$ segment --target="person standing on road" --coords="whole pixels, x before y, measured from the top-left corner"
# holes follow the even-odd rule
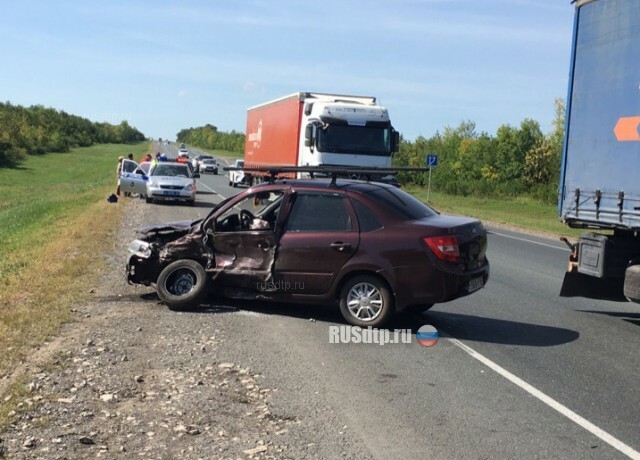
[[[118,182],[116,194],[118,196],[120,196],[120,178],[122,171],[124,156],[119,156],[116,171]]]

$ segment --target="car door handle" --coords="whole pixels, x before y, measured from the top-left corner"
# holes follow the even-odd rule
[[[343,252],[348,249],[351,249],[351,244],[342,242],[335,242],[330,244],[330,247],[337,250],[339,252]]]

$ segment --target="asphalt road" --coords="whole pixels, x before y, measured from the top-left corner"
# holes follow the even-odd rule
[[[337,310],[329,308],[250,304],[237,305],[233,314],[211,316],[227,330],[234,331],[236,343],[226,351],[228,360],[245,363],[260,371],[279,390],[277,400],[282,412],[303,413],[321,429],[350,438],[365,457],[385,459],[413,455],[436,458],[640,458],[640,353],[640,304],[558,297],[569,252],[560,242],[499,229],[490,229],[488,256],[491,262],[491,278],[486,288],[470,297],[439,305],[419,316],[400,316],[389,328],[410,328],[415,332],[423,323],[437,327],[442,339],[431,349],[412,344],[329,344],[329,326],[344,325]],[[163,205],[162,216],[203,216],[213,204],[239,191],[229,187],[222,169],[220,175],[202,175],[198,182],[198,201],[195,209]],[[158,147],[175,158],[176,145]]]

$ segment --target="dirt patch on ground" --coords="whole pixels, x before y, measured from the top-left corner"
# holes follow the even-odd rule
[[[124,276],[126,248],[136,226],[162,219],[166,211],[174,221],[179,208],[164,209],[131,199],[127,204],[127,220],[120,230],[112,252],[106,255],[106,268],[94,285],[84,287],[94,298],[85,305],[71,306],[76,322],[65,325],[59,337],[42,347],[20,370],[27,394],[18,401],[9,398],[1,403],[13,405],[12,422],[0,435],[0,458],[129,458],[133,457],[176,458],[292,458],[300,455],[289,450],[292,444],[305,443],[296,437],[298,418],[273,414],[269,402],[276,389],[264,387],[261,376],[239,363],[225,362],[218,358],[220,347],[230,346],[226,332],[217,328],[210,316],[230,311],[224,307],[211,307],[205,316],[201,310],[175,314],[159,303],[153,289],[127,286]],[[17,373],[5,378],[5,382],[15,381]]]

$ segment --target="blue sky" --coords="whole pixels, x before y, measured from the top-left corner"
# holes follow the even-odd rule
[[[289,0],[131,1],[1,1],[0,54],[4,63],[0,84],[0,100],[22,105],[41,104],[99,121],[118,122],[124,118],[149,136],[174,138],[179,129],[212,123],[222,130],[245,130],[246,108],[296,91],[309,91],[376,96],[389,110],[393,125],[409,140],[421,135],[428,137],[445,126],[456,126],[462,119],[475,121],[478,129],[492,133],[502,124],[518,124],[525,118],[538,119],[544,131],[549,130],[554,111],[553,99],[566,96],[573,13],[569,0],[326,0],[310,2]]]

